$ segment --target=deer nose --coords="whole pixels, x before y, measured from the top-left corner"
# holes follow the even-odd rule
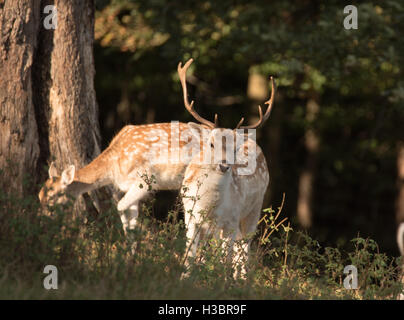
[[[220,171],[223,173],[224,173],[231,167],[225,164],[219,164]]]

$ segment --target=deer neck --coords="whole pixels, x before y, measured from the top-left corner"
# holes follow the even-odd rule
[[[67,191],[70,194],[76,197],[84,193],[89,192],[106,185],[110,183],[110,167],[106,158],[106,154],[102,153],[88,165],[78,170],[76,173],[74,181],[68,186]]]
[[[208,175],[206,179],[203,183],[201,187],[201,192],[206,194],[208,201],[216,202],[216,204],[219,204],[226,200],[230,192],[232,185],[232,178],[231,174],[227,174],[223,175],[217,173],[212,170]]]

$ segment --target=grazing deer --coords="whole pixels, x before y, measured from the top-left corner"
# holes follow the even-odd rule
[[[211,123],[201,117],[193,110],[193,106],[188,104],[188,110],[194,118],[202,124],[173,122],[169,123],[159,123],[143,125],[129,125],[124,127],[113,139],[108,147],[90,163],[81,169],[77,169],[72,165],[67,168],[59,176],[55,169],[55,165],[52,163],[49,170],[49,177],[39,194],[39,198],[42,205],[67,202],[68,195],[75,197],[106,185],[114,185],[125,194],[118,203],[117,208],[119,212],[124,229],[134,229],[139,212],[139,202],[153,191],[144,184],[151,181],[152,190],[180,190],[185,170],[192,157],[199,151],[203,141],[200,137],[211,131]],[[183,88],[184,102],[187,101],[187,95],[185,79],[181,78],[181,83]],[[192,62],[191,58],[183,67],[187,69]],[[263,111],[259,108],[261,120]],[[181,62],[178,66],[178,70],[181,71]],[[215,122],[217,126],[217,115]]]
[[[142,125],[129,125],[124,127],[114,138],[106,149],[88,165],[78,170],[72,165],[65,169],[59,177],[53,162],[50,166],[49,177],[39,194],[39,198],[42,205],[52,205],[56,203],[65,203],[68,199],[68,195],[76,198],[82,194],[107,185],[113,185],[126,194],[118,202],[117,206],[124,229],[134,229],[139,211],[139,202],[152,192],[148,187],[147,182],[151,183],[153,190],[179,190],[181,186],[185,169],[189,161],[187,158],[197,142],[193,139],[189,140],[190,135],[189,124],[174,122],[172,123],[161,123]],[[202,130],[202,126],[195,125],[192,130]]]
[[[239,247],[236,241],[244,239],[256,231],[258,221],[260,217],[264,197],[269,181],[269,174],[265,158],[260,148],[250,136],[244,133],[244,129],[256,129],[268,119],[274,99],[275,89],[274,81],[271,76],[272,86],[271,98],[265,103],[269,105],[264,115],[259,105],[260,119],[256,124],[242,127],[243,117],[234,130],[219,128],[217,124],[217,115],[213,123],[197,115],[193,109],[193,102],[189,103],[187,98],[186,81],[186,73],[189,62],[182,69],[179,65],[178,72],[181,80],[184,96],[184,103],[187,110],[202,123],[208,127],[204,135],[204,148],[192,158],[186,169],[182,186],[183,192],[183,201],[187,231],[187,243],[186,262],[188,266],[188,257],[195,257],[199,240],[206,235],[212,235],[225,241],[229,249],[229,256],[235,252],[234,262],[240,264],[243,251],[247,256],[249,249],[250,239]],[[244,264],[241,264],[241,274],[245,273]],[[255,139],[255,130],[252,131]]]

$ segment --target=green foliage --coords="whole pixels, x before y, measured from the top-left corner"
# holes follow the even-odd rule
[[[123,235],[116,210],[112,210],[95,219],[85,215],[74,217],[72,203],[51,208],[47,215],[39,206],[36,198],[15,199],[0,193],[0,298],[52,299],[232,299],[394,299],[401,289],[401,285],[397,279],[399,262],[378,252],[376,243],[369,239],[358,238],[353,240],[355,246],[354,251],[346,253],[336,248],[322,248],[319,243],[303,233],[294,233],[284,219],[280,221],[281,206],[275,216],[273,210],[266,210],[268,218],[261,221],[262,231],[256,235],[245,279],[232,276],[233,267],[226,257],[225,248],[219,240],[207,239],[195,260],[191,262],[189,276],[184,278],[185,229],[177,208],[170,211],[165,220],[156,220],[152,213],[153,202],[144,205],[137,227]],[[44,266],[49,264],[57,265],[59,277],[59,290],[45,290],[42,286]],[[343,269],[348,263],[358,267],[359,290],[345,290],[342,285]]]

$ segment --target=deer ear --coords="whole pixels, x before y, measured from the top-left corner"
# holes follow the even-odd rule
[[[211,131],[211,130],[200,124],[192,122],[188,122],[187,124],[193,136],[198,139],[198,141],[202,140],[205,141],[207,140]]]
[[[73,182],[75,175],[75,167],[74,165],[70,165],[67,169],[64,170],[61,177],[61,181],[62,185],[66,186],[71,184]]]
[[[50,165],[48,172],[50,178],[54,178],[59,177],[56,167],[55,163],[53,161]]]

